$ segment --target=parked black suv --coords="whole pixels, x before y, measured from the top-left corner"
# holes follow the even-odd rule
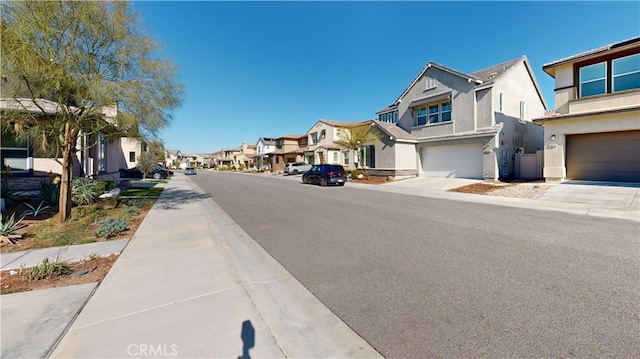
[[[313,165],[311,169],[303,173],[302,182],[305,183],[319,184],[324,187],[330,184],[336,184],[343,187],[347,180],[347,174],[342,165],[324,164]]]

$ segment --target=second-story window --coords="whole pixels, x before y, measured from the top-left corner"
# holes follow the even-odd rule
[[[318,133],[316,132],[310,134],[311,138],[312,145],[313,144],[317,144],[318,142]]]
[[[637,54],[628,56],[613,60],[612,64],[613,70],[613,92],[622,91],[631,89],[640,88],[640,54]]]
[[[283,148],[284,140],[278,140],[276,144],[276,146],[278,149],[282,149]]]
[[[451,111],[452,109],[450,100],[438,103],[432,104],[425,106],[417,107],[416,126],[421,126],[429,124],[442,123],[451,121]]]
[[[580,80],[579,97],[585,97],[598,95],[607,93],[606,84],[606,62],[599,63],[587,66],[581,67],[579,71]]]

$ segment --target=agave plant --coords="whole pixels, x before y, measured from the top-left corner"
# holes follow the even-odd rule
[[[44,205],[44,201],[41,201],[39,205],[36,207],[33,206],[28,203],[25,203],[26,206],[30,208],[30,209],[25,211],[22,216],[37,216],[40,214],[44,213],[51,208],[49,205]]]
[[[27,225],[22,223],[23,217],[15,221],[15,213],[10,217],[2,216],[0,222],[0,242],[10,244],[15,244],[15,239],[21,238],[22,236],[16,233]]]

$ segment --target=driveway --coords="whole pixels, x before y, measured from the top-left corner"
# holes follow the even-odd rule
[[[625,208],[633,208],[640,209],[640,183],[597,182],[593,181],[567,181],[553,186],[543,193],[535,198],[535,200],[569,203],[578,203],[608,207]]]

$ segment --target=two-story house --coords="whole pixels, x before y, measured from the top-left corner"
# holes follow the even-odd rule
[[[276,143],[274,138],[260,137],[256,143],[255,160],[255,164],[258,170],[265,170],[267,171],[272,170],[271,160],[270,159],[273,155],[276,149]]]
[[[249,168],[254,165],[255,149],[256,149],[255,145],[249,145],[245,142],[243,142],[242,145],[236,148],[232,148],[222,149],[220,157],[215,156],[215,162],[217,166],[224,166],[230,169],[233,168],[238,169],[245,168]]]
[[[181,151],[179,150],[165,150],[165,167],[168,168],[177,168],[183,157]]]
[[[403,159],[406,163],[415,161],[413,168],[404,168],[404,174],[438,177],[455,177],[496,180],[501,177],[514,177],[517,171],[515,160],[517,154],[534,153],[543,148],[543,130],[532,123],[530,119],[543,116],[546,106],[544,98],[527,58],[523,56],[482,70],[467,74],[430,61],[395,101],[390,105],[377,112],[379,121],[395,124],[415,138],[415,154],[405,153]],[[386,166],[396,166],[392,162]]]
[[[282,172],[286,163],[304,161],[304,152],[307,147],[307,135],[285,135],[275,139],[275,150],[272,155],[271,160],[271,167],[274,172]]]
[[[304,153],[305,161],[310,164],[319,164],[323,163],[334,164],[340,164],[349,169],[354,168],[354,162],[355,156],[351,151],[343,149],[333,142],[339,138],[339,129],[347,129],[352,124],[344,122],[320,119],[307,132],[309,147]]]
[[[555,112],[547,116],[535,119],[535,123],[545,127],[544,144],[544,176],[546,181],[555,182],[571,179],[582,180],[640,182],[640,37],[630,39],[615,43],[565,58],[544,65],[543,70],[555,79]]]

